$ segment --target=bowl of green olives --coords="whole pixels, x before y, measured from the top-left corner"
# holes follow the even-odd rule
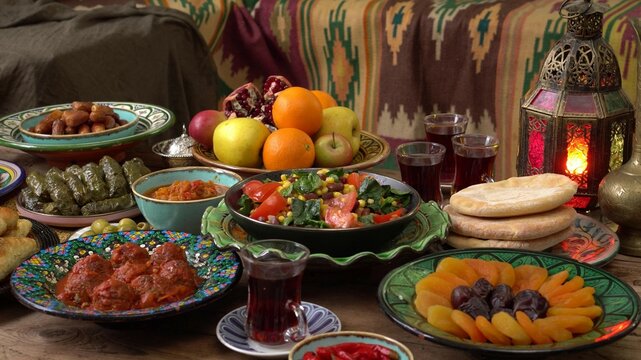
[[[137,231],[150,230],[151,228],[150,224],[146,222],[137,222],[130,218],[123,218],[116,222],[110,222],[105,219],[98,219],[93,221],[91,225],[81,228],[69,236],[69,240],[76,239],[76,238],[92,236],[103,233],[122,232]]]

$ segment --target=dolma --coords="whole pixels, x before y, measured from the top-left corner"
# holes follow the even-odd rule
[[[76,203],[79,205],[83,205],[91,201],[91,197],[87,188],[83,181],[71,171],[68,169],[62,173],[63,178],[68,186],[72,190],[72,194]]]
[[[46,186],[46,178],[44,174],[40,172],[34,171],[29,174],[25,180],[27,184],[33,191],[36,196],[41,199],[48,197]]]
[[[74,174],[77,177],[82,180],[83,176],[82,173],[83,173],[82,169],[79,165],[75,165],[75,164],[70,166],[65,169],[65,172]]]
[[[99,164],[103,171],[109,195],[110,199],[111,198],[123,195],[128,193],[128,185],[126,180],[121,166],[119,163],[109,156],[103,156],[100,161]]]
[[[62,203],[53,201],[43,204],[42,211],[44,214],[55,215],[74,216],[80,214],[80,207],[75,203]]]
[[[23,206],[27,209],[38,212],[42,212],[44,204],[40,197],[37,196],[32,187],[26,187],[21,190],[21,198]]]
[[[101,167],[91,161],[82,167],[82,179],[87,187],[92,201],[99,201],[105,199],[109,196],[107,185],[103,179],[103,173]]]
[[[75,202],[72,191],[63,178],[63,171],[57,168],[51,168],[46,174],[46,189],[55,205],[60,211],[60,215],[75,215],[79,214],[79,207]]]
[[[131,186],[138,178],[151,172],[151,171],[144,163],[140,158],[136,157],[132,159],[125,162],[122,166],[126,178],[129,185]]]
[[[106,199],[89,203],[82,206],[81,211],[84,216],[108,213],[121,210],[128,209],[135,206],[135,201],[130,193],[126,194],[118,197]]]

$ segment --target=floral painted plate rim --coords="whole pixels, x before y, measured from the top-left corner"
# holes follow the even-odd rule
[[[254,347],[247,337],[245,328],[246,310],[246,305],[233,310],[221,318],[216,328],[216,334],[221,343],[230,349],[237,352],[255,357],[268,358],[281,358],[287,355],[294,344],[276,347],[273,349],[262,347]],[[342,326],[340,320],[337,315],[330,310],[322,306],[313,303],[302,301],[301,305],[308,321],[308,326],[310,335],[314,335],[340,331]]]
[[[377,293],[379,304],[387,316],[403,329],[418,336],[440,344],[465,350],[495,355],[540,355],[587,349],[608,344],[617,340],[632,332],[638,325],[641,319],[639,308],[640,298],[629,285],[602,269],[570,259],[547,253],[505,249],[484,248],[480,249],[450,250],[427,255],[390,271],[380,282]],[[466,339],[462,339],[437,329],[426,322],[425,318],[418,314],[413,305],[416,281],[433,272],[439,260],[449,256],[460,258],[476,258],[509,262],[515,265],[530,264],[545,267],[551,274],[567,269],[572,277],[580,274],[585,280],[585,285],[595,287],[595,296],[597,303],[603,307],[604,311],[603,315],[595,321],[595,330],[564,342],[543,345],[503,346],[486,343],[476,343]]]
[[[341,167],[346,170],[357,170],[369,168],[379,164],[385,160],[390,155],[390,147],[388,142],[382,138],[366,131],[361,131],[361,145],[351,164]],[[192,147],[192,153],[195,159],[204,165],[219,167],[234,171],[252,174],[266,173],[270,171],[263,168],[256,168],[242,167],[225,164],[219,161],[213,152],[204,148],[202,145],[198,144],[197,146]]]
[[[410,250],[416,253],[421,253],[434,241],[440,241],[446,237],[450,224],[449,216],[434,202],[422,203],[416,216],[406,228],[390,242],[393,246],[387,250],[376,253],[369,251],[359,252],[347,257],[334,257],[321,253],[310,253],[309,264],[314,265],[327,265],[345,267],[368,258],[380,261],[390,261],[406,250]],[[251,239],[232,218],[225,204],[221,202],[217,207],[208,207],[203,214],[201,228],[201,233],[211,235],[216,245],[222,249],[232,248],[239,249]]]
[[[0,145],[18,149],[25,151],[52,152],[74,152],[88,150],[108,148],[115,145],[125,144],[141,140],[164,131],[173,125],[176,116],[168,109],[155,105],[131,102],[109,101],[95,101],[95,103],[132,111],[140,117],[135,134],[123,137],[93,142],[75,144],[71,147],[67,145],[55,144],[40,144],[28,143],[23,140],[19,128],[20,123],[25,119],[53,110],[71,107],[71,103],[51,105],[26,110],[5,116],[0,119]]]
[[[240,279],[242,272],[242,265],[235,252],[219,250],[209,238],[198,235],[167,230],[149,230],[103,234],[80,238],[43,250],[22,263],[13,273],[11,277],[12,292],[21,303],[30,308],[52,315],[68,318],[101,322],[119,322],[145,320],[179,314],[200,307],[224,296]],[[79,259],[92,253],[107,255],[112,251],[116,244],[121,244],[127,242],[133,242],[150,250],[166,242],[172,242],[184,248],[189,262],[196,270],[199,276],[205,279],[194,294],[184,299],[157,307],[119,311],[106,311],[89,310],[66,305],[55,298],[55,287],[58,280],[67,273]]]
[[[19,165],[10,161],[0,160],[0,197],[4,196],[19,186],[23,183],[26,177],[26,173],[24,169]]]
[[[620,244],[619,236],[604,224],[591,217],[578,213],[574,223],[574,231],[572,235],[557,245],[547,251],[553,254],[569,258],[585,263],[600,267],[605,265],[613,260],[619,252]]]

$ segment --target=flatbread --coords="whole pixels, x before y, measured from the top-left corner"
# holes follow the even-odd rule
[[[21,263],[26,259],[34,254],[38,251],[38,246],[34,238],[27,237],[0,237],[0,279],[4,279],[7,276]]]
[[[513,217],[493,218],[483,218],[460,214],[454,210],[452,206],[448,205],[443,209],[450,215],[453,232],[465,236],[483,239],[490,239],[520,241],[524,241],[544,237],[561,231],[572,225],[576,217],[577,213],[574,208],[563,205],[547,212]]]
[[[460,249],[477,248],[503,248],[518,249],[536,251],[543,251],[556,245],[568,238],[574,233],[574,227],[571,226],[559,232],[542,238],[523,241],[497,240],[487,240],[462,236],[452,232],[447,236],[446,241],[452,247]]]
[[[470,186],[452,195],[450,199],[450,205],[460,214],[482,217],[506,217],[540,213],[554,209],[569,201],[575,194],[578,186],[575,182],[563,175],[550,173],[536,175],[511,178],[493,183],[484,183]]]

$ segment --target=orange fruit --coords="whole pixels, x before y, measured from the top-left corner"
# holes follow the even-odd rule
[[[323,108],[320,101],[316,97],[310,90],[300,87],[290,87],[278,93],[278,95],[272,107],[272,116],[275,124],[278,129],[289,128],[295,128],[303,131],[310,136],[317,132],[321,126],[323,115]]]
[[[311,91],[317,98],[321,103],[323,109],[331,107],[338,106],[337,101],[328,93],[324,91],[320,90],[311,90]]]
[[[314,144],[310,136],[302,130],[295,128],[282,128],[275,131],[270,134],[265,141],[262,154],[264,167],[269,170],[281,170],[297,168],[307,168],[313,165],[315,158],[315,149]]]

